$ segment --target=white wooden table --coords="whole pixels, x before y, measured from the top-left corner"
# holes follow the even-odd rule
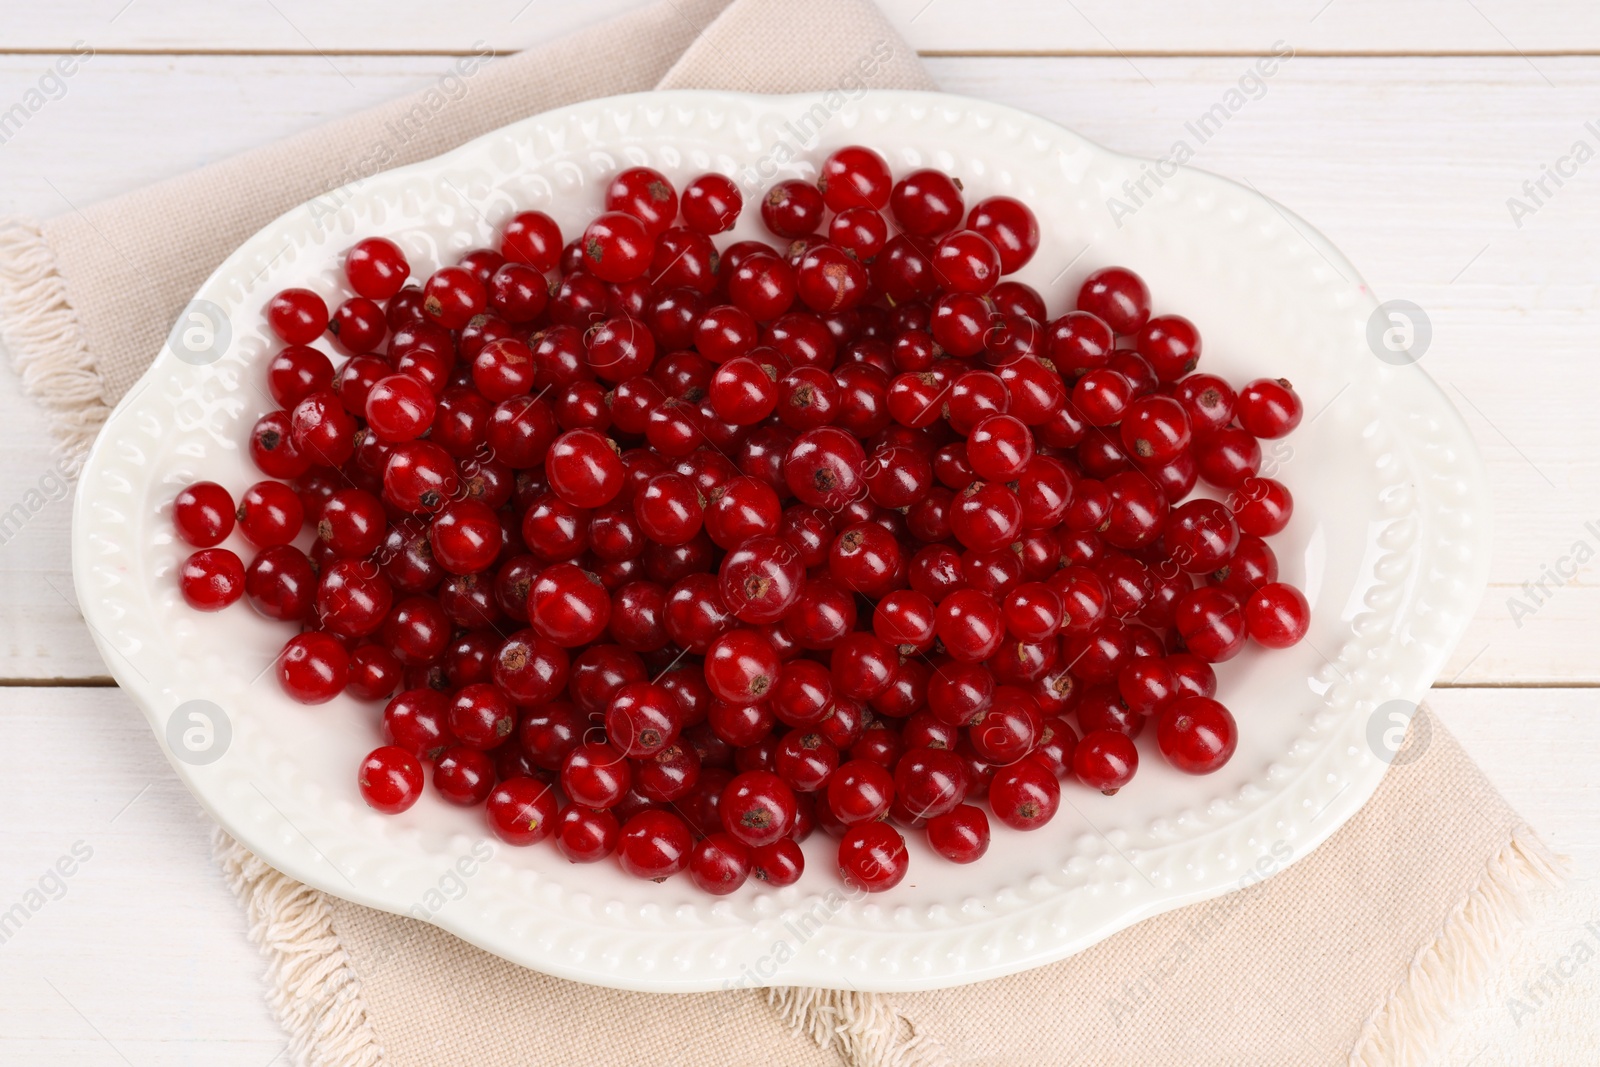
[[[1247,181],[1301,213],[1349,254],[1381,297],[1414,300],[1431,318],[1434,343],[1422,362],[1462,410],[1486,454],[1496,499],[1496,546],[1490,589],[1431,703],[1499,787],[1557,849],[1573,856],[1583,900],[1600,899],[1599,656],[1600,586],[1591,560],[1516,613],[1509,602],[1582,544],[1600,552],[1600,326],[1594,318],[1600,263],[1600,162],[1574,162],[1575,143],[1599,150],[1600,9],[1578,0],[1529,4],[1508,0],[1240,0],[1223,6],[1107,0],[889,0],[884,5],[944,88],[1028,108],[1121,151],[1160,157],[1267,52],[1296,50],[1214,137],[1196,146],[1193,165]],[[245,921],[209,859],[209,823],[169,769],[144,723],[112,685],[73,605],[67,546],[70,514],[40,417],[8,369],[0,372],[0,514],[23,501],[30,520],[0,530],[0,727],[7,755],[0,773],[0,912],[42,887],[46,903],[0,945],[0,1063],[267,1065],[287,1062],[286,1043],[263,1002],[262,963],[245,937]],[[419,88],[479,40],[505,53],[639,2],[531,0],[333,5],[321,0],[86,0],[68,5],[10,3],[0,20],[0,114],[39,88],[45,103],[0,132],[0,210],[51,216]],[[1531,1057],[1530,1027],[1507,1027],[1504,1005],[1488,1004],[1449,1061],[1517,1064]],[[94,51],[64,82],[45,77],[60,53]],[[46,874],[77,850],[69,879]]]

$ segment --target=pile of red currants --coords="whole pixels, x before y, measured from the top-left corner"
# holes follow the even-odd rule
[[[1306,633],[1310,612],[1265,541],[1291,518],[1289,490],[1261,472],[1262,444],[1296,427],[1303,405],[1286,381],[1261,378],[1238,388],[1196,369],[1202,340],[1189,319],[1153,315],[1145,282],[1120,266],[1094,271],[1055,319],[1035,288],[1007,279],[1037,252],[1039,224],[1025,203],[999,195],[966,207],[960,182],[928,168],[895,179],[880,154],[856,145],[829,154],[816,181],[782,180],[758,204],[769,239],[715,245],[744,207],[737,186],[720,174],[701,174],[681,189],[648,167],[616,174],[602,212],[570,243],[550,216],[531,210],[507,221],[497,249],[477,248],[413,286],[403,250],[383,237],[357,242],[343,260],[350,291],[330,314],[322,294],[290,288],[272,297],[265,318],[283,345],[265,372],[277,409],[254,424],[248,452],[264,475],[237,503],[220,484],[198,482],[177,495],[174,523],[195,551],[180,568],[181,594],[194,609],[219,610],[239,599],[296,629],[275,665],[281,687],[298,702],[383,701],[383,744],[360,765],[360,793],[377,811],[403,812],[422,794],[425,765],[445,802],[485,807],[492,832],[518,846],[547,838],[574,863],[616,855],[625,871],[655,881],[685,870],[707,893],[732,893],[751,875],[782,887],[802,874],[800,842],[818,826],[838,839],[838,869],[851,886],[883,891],[906,875],[905,830],[954,863],[975,862],[990,844],[989,813],[1019,831],[1050,822],[1066,779],[1110,795],[1134,777],[1147,723],[1163,758],[1183,772],[1212,773],[1233,755],[1238,735],[1211,668],[1246,646],[1289,647]],[[254,554],[248,566],[221,543],[237,529]],[[1200,481],[1224,499],[1190,495]]]

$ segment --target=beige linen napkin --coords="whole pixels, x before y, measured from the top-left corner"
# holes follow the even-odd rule
[[[489,1067],[529,1063],[913,1065],[1415,1063],[1438,1047],[1449,1019],[1505,945],[1533,887],[1556,879],[1551,857],[1444,730],[1424,712],[1415,718],[1410,745],[1366,807],[1317,851],[1269,880],[1141,923],[1071,959],[1023,974],[954,990],[896,996],[795,988],[669,996],[606,991],[519,969],[415,920],[358,907],[292,881],[219,832],[219,859],[250,914],[252,934],[270,960],[270,995],[303,1064]],[[666,0],[628,16],[501,62],[462,57],[428,91],[116,200],[41,223],[13,219],[0,226],[0,332],[28,388],[50,412],[70,456],[80,455],[108,412],[153,358],[176,314],[214,266],[260,226],[293,205],[378,170],[430,157],[513,120],[581,99],[658,87],[712,87],[772,93],[824,88],[932,88],[915,56],[867,0]]]

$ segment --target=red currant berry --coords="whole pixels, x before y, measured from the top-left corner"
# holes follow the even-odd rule
[[[812,184],[796,179],[775,183],[762,198],[760,209],[762,220],[768,230],[777,236],[790,239],[803,237],[816,231],[820,226],[825,208],[824,195]]]
[[[796,293],[809,308],[824,314],[852,309],[864,302],[869,295],[870,285],[866,268],[835,245],[822,243],[810,249],[800,261],[795,273]]]
[[[990,784],[988,795],[989,803],[997,818],[1014,829],[1026,831],[1039,828],[1051,820],[1059,808],[1061,793],[1058,778],[1044,762],[1033,759],[1022,759],[1014,763],[999,768]]]
[[[848,885],[870,892],[881,892],[892,888],[903,879],[908,868],[909,858],[904,841],[899,832],[885,822],[873,821],[851,826],[841,840],[838,852],[838,869]]]
[[[620,826],[615,816],[609,810],[597,810],[574,804],[563,810],[558,818],[555,839],[558,850],[572,863],[596,862],[610,855],[615,849],[621,834]]]
[[[1148,288],[1139,275],[1124,267],[1106,267],[1093,272],[1086,278],[1079,291],[1076,307],[1102,318],[1117,334],[1130,335],[1139,333],[1150,319],[1151,300]]]
[[[1237,727],[1234,719],[1225,706],[1214,700],[1201,696],[1188,696],[1174,700],[1161,712],[1156,725],[1158,746],[1163,756],[1176,768],[1189,774],[1206,774],[1218,770],[1230,759],[1237,747]]]
[[[501,551],[503,536],[499,520],[494,510],[478,500],[468,498],[451,502],[438,512],[430,529],[430,542],[434,557],[441,567],[453,574],[466,575],[484,570],[493,563]]]
[[[928,844],[944,858],[959,864],[971,863],[981,858],[988,849],[991,835],[988,817],[982,809],[973,805],[963,804],[944,814],[930,819],[926,827]]]
[[[1138,753],[1132,739],[1122,732],[1114,730],[1098,730],[1086,733],[1074,749],[1072,761],[1073,774],[1084,784],[1111,796],[1130,782],[1138,769]]]
[[[1249,635],[1262,645],[1269,648],[1288,648],[1299,642],[1309,628],[1310,610],[1305,596],[1297,589],[1284,583],[1273,582],[1260,587],[1246,603],[1245,614]]]
[[[1201,352],[1201,338],[1194,324],[1182,316],[1171,315],[1152,318],[1138,331],[1136,345],[1138,354],[1148,361],[1161,382],[1175,382],[1191,372],[1198,362]]]
[[[301,552],[289,544],[266,549],[253,560],[245,572],[245,592],[253,608],[265,617],[286,621],[300,621],[309,617],[315,600],[316,576],[310,560]]]
[[[547,214],[536,210],[517,214],[507,223],[502,231],[501,251],[507,260],[528,265],[542,273],[548,273],[557,267],[563,244],[562,236],[558,224]]]
[[[385,814],[398,814],[410,808],[421,795],[424,782],[422,766],[417,757],[405,749],[391,745],[375,749],[363,760],[358,775],[358,784],[362,797],[370,807]]]
[[[360,296],[373,300],[387,300],[400,291],[411,270],[401,249],[391,241],[378,236],[360,241],[349,249],[345,256],[344,269],[351,286]]]
[[[617,847],[619,863],[627,873],[643,879],[659,882],[689,867],[693,841],[691,830],[681,817],[669,811],[646,810],[628,819],[621,831]]]
[[[242,498],[236,517],[240,531],[251,545],[263,549],[289,544],[298,536],[303,526],[304,510],[298,494],[287,486],[275,481],[263,481],[251,486]]]
[[[804,870],[804,854],[797,843],[791,838],[785,838],[771,844],[751,850],[751,874],[775,888],[781,888],[796,883]]]
[[[327,329],[333,335],[335,346],[344,354],[353,355],[375,352],[389,330],[382,308],[372,300],[357,296],[345,301],[336,309]]]
[[[743,206],[742,196],[732,180],[720,174],[708,173],[698,176],[687,184],[682,195],[680,209],[685,222],[692,230],[709,235],[726,232],[735,224]]]
[[[1229,497],[1228,503],[1235,515],[1238,526],[1243,533],[1261,537],[1267,537],[1282,531],[1287,525],[1293,511],[1293,499],[1288,489],[1275,479],[1251,477],[1245,479]]]
[[[317,293],[302,288],[290,288],[279,292],[270,301],[266,311],[267,324],[286,343],[298,345],[309,345],[321,336],[330,321],[327,305]]]
[[[865,209],[880,211],[888,205],[893,182],[888,163],[880,154],[868,147],[853,145],[834,150],[823,162],[817,182],[827,207],[836,213],[854,209]]]
[[[1002,270],[1000,254],[989,238],[974,230],[968,229],[950,234],[939,241],[932,257],[934,272],[940,286],[947,291],[980,294],[990,291],[999,280]]]
[[[180,591],[186,603],[196,610],[209,612],[221,610],[238,600],[244,594],[246,581],[244,567],[238,556],[228,549],[208,548],[194,552],[183,563],[180,572]]]
[[[677,735],[676,707],[671,694],[658,684],[647,682],[634,682],[621,687],[612,698],[605,714],[606,735],[610,743],[620,748],[631,758],[642,759],[655,756],[673,742]]]
[[[772,772],[756,770],[737,775],[726,787],[719,800],[718,809],[723,828],[738,840],[752,848],[768,845],[788,835],[795,823],[797,803],[794,793],[788,784]]]
[[[1040,245],[1040,232],[1037,219],[1032,210],[1019,200],[1005,196],[993,196],[977,202],[968,215],[967,227],[988,239],[998,252],[1001,272],[1005,274],[1015,273],[1030,261]],[[1043,313],[1031,316],[1042,321]]]
[[[544,840],[557,827],[559,803],[555,789],[549,784],[532,777],[518,776],[500,782],[488,796],[486,811],[489,825],[499,839],[514,846],[529,846]]]
[[[1200,433],[1220,430],[1231,422],[1235,413],[1236,394],[1223,378],[1202,373],[1189,375],[1175,383],[1172,395],[1183,407],[1195,432]]]
[[[332,390],[334,381],[334,368],[327,355],[317,349],[301,345],[290,345],[274,356],[268,368],[268,388],[275,401],[285,408],[293,408],[301,400],[315,392]]]
[[[704,666],[706,681],[715,696],[731,704],[752,704],[765,700],[777,682],[781,668],[778,657],[769,640],[755,630],[739,629],[720,635],[709,645]]]
[[[1180,569],[1193,573],[1212,571],[1221,566],[1237,548],[1240,535],[1239,527],[1230,509],[1219,501],[1196,499],[1185,502],[1171,511],[1162,539],[1162,544],[1168,556]]]
[[[1123,413],[1120,429],[1121,441],[1128,454],[1142,464],[1158,466],[1172,462],[1189,444],[1191,437],[1189,418],[1182,405],[1170,397],[1152,395],[1136,399]]]
[[[964,204],[960,184],[944,173],[930,169],[919,169],[908,174],[892,187],[890,205],[893,216],[907,234],[913,237],[936,238],[948,233],[961,223],[964,213]]]
[[[1238,393],[1235,414],[1241,427],[1255,437],[1273,439],[1284,437],[1299,425],[1303,415],[1303,404],[1287,380],[1260,378],[1247,383]]]
[[[530,588],[528,600],[528,615],[531,628],[543,638],[562,648],[576,648],[593,642],[604,632],[610,620],[611,596],[595,575],[572,563],[558,563],[543,570]]]
[[[349,657],[343,644],[329,633],[309,632],[295,636],[288,641],[277,662],[277,672],[281,686],[290,697],[303,704],[325,704],[343,691],[349,677]]]
[[[969,785],[965,765],[961,758],[949,750],[923,748],[906,751],[896,762],[894,776],[894,804],[915,819],[928,819],[951,811],[965,799]]]
[[[510,735],[515,726],[514,710],[505,692],[493,684],[475,683],[458,690],[451,703],[447,720],[451,734],[464,745],[486,751],[497,746]]]
[[[1218,587],[1201,587],[1186,595],[1177,602],[1174,612],[1174,625],[1189,651],[1208,663],[1216,663],[1230,659],[1243,649],[1247,635],[1246,615],[1236,598]]]
[[[702,839],[693,846],[688,867],[691,878],[697,887],[715,896],[726,895],[735,891],[743,885],[752,871],[752,852],[747,846],[731,835],[724,833],[716,833]]]
[[[1020,420],[1008,415],[998,414],[988,416],[973,426],[966,444],[966,457],[978,477],[993,482],[1009,482],[1018,479],[1033,458],[1034,445],[1032,432]]]
[[[679,473],[665,472],[651,478],[633,499],[633,512],[643,533],[656,543],[664,545],[681,545],[693,539],[700,531],[703,520],[703,501],[693,481]]]
[[[607,211],[623,211],[640,220],[651,237],[657,237],[671,225],[678,213],[678,196],[670,181],[660,172],[648,167],[633,167],[619,172],[612,180],[605,193],[605,207]]]
[[[654,253],[654,240],[644,222],[633,215],[617,211],[607,211],[596,217],[588,226],[579,240],[584,268],[602,281],[616,283],[628,282],[641,277],[649,270]]]
[[[201,481],[192,484],[180,491],[174,501],[173,514],[174,524],[179,535],[183,540],[198,548],[209,548],[219,544],[233,531],[236,519],[234,502],[227,490],[215,482]]]
[[[615,446],[610,440],[594,430],[579,429],[569,431],[555,439],[545,460],[551,491],[569,503],[580,508],[597,508],[609,503],[622,489],[625,467]]]
[[[561,768],[560,781],[562,789],[574,803],[591,808],[611,808],[627,793],[632,781],[631,765],[623,753],[609,744],[586,742],[571,750]]]

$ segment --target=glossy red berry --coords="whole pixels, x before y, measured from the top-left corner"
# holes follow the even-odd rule
[[[958,864],[974,863],[985,854],[989,846],[991,834],[988,818],[983,809],[974,805],[963,804],[948,812],[930,819],[926,828],[928,844],[944,858]]]
[[[537,211],[528,211],[515,216],[503,227],[501,251],[507,260],[528,265],[543,274],[556,268],[564,244],[558,224],[547,214]]]
[[[469,498],[452,501],[443,507],[435,517],[429,533],[434,558],[445,570],[458,575],[472,574],[486,569],[498,557],[503,541],[502,527],[494,510],[478,500]]]
[[[291,638],[277,660],[277,672],[281,686],[290,697],[303,704],[319,704],[327,702],[342,692],[349,677],[349,656],[343,644],[329,633],[307,632]]]
[[[1240,426],[1256,437],[1272,439],[1284,437],[1299,425],[1303,415],[1303,404],[1287,380],[1260,378],[1247,383],[1238,393],[1235,410]]]
[[[621,687],[612,698],[605,713],[606,736],[611,744],[619,748],[634,760],[656,756],[675,740],[678,730],[675,703],[671,694],[660,685],[649,682],[633,682]]]
[[[986,293],[998,283],[1002,270],[1001,255],[990,239],[975,230],[967,229],[952,233],[939,240],[932,257],[934,273],[941,287],[948,291],[977,294]]]
[[[543,638],[562,648],[578,648],[595,640],[605,631],[611,616],[611,596],[595,575],[572,563],[559,563],[543,569],[530,587],[528,599],[528,617],[531,628]]]
[[[1234,719],[1226,707],[1214,700],[1201,696],[1188,696],[1175,699],[1161,712],[1156,724],[1158,746],[1163,756],[1176,768],[1189,774],[1203,774],[1215,772],[1230,759],[1237,747],[1237,727]]]
[[[359,241],[347,251],[344,263],[345,274],[352,287],[360,296],[373,300],[387,300],[400,291],[410,273],[410,268],[402,251],[394,242],[379,236]]]
[[[746,772],[735,777],[727,786],[721,796],[718,806],[719,815],[724,829],[735,838],[752,848],[771,844],[787,835],[794,826],[797,804],[793,790],[777,774],[759,770]]]
[[[289,487],[277,481],[263,481],[251,486],[245,493],[235,514],[240,532],[255,547],[263,549],[289,544],[300,534],[304,519],[304,508],[299,496]]]
[[[931,169],[919,169],[908,174],[893,186],[889,204],[894,217],[906,233],[914,237],[937,238],[956,228],[962,221],[965,209],[960,185],[945,173]]]
[[[1060,785],[1056,776],[1044,762],[1034,759],[1022,759],[998,769],[989,786],[988,801],[997,818],[1014,829],[1027,831],[1041,827],[1053,818],[1060,804]]]
[[[555,841],[558,849],[571,863],[597,862],[612,854],[622,833],[617,818],[608,810],[587,808],[574,803],[561,811],[557,821]]]
[[[680,209],[685,223],[696,232],[712,235],[725,232],[733,227],[742,209],[743,200],[736,184],[731,179],[719,174],[709,173],[698,176],[686,185],[681,198]]]
[[[191,484],[179,492],[173,503],[173,521],[178,535],[189,544],[199,548],[210,548],[223,542],[233,530],[236,519],[234,502],[227,490],[215,482],[203,481]]]
[[[1293,499],[1291,493],[1282,483],[1270,478],[1248,477],[1228,496],[1228,504],[1235,516],[1239,528],[1243,533],[1259,537],[1266,537],[1280,532],[1286,527],[1293,512]]]
[[[267,325],[286,343],[300,345],[309,345],[320,337],[329,324],[328,308],[322,297],[310,290],[302,288],[290,288],[281,291],[272,298],[266,310]]]
[[[997,249],[1001,273],[1008,274],[1018,271],[1032,259],[1040,244],[1040,232],[1037,219],[1032,210],[1020,200],[1005,196],[992,196],[976,203],[967,217],[967,226],[987,239]]]
[[[700,840],[692,848],[688,868],[691,878],[697,887],[715,896],[732,893],[742,886],[749,876],[753,868],[752,849],[728,833],[715,833]]]
[[[622,828],[617,847],[618,862],[626,872],[636,877],[659,882],[689,867],[694,839],[688,826],[680,816],[668,811],[646,810],[628,819]]]
[[[570,751],[560,770],[561,788],[574,803],[591,808],[610,808],[620,801],[632,783],[631,765],[621,750],[605,743],[586,742]]]
[[[207,548],[191,553],[180,568],[180,591],[186,603],[196,610],[208,612],[221,610],[235,602],[244,594],[246,583],[244,566],[237,555],[230,550],[218,548]]]
[[[518,776],[501,781],[487,797],[486,814],[490,827],[499,839],[511,845],[522,847],[534,845],[548,837],[557,827],[559,816],[559,802],[555,788],[546,782],[527,776]]]
[[[1177,602],[1174,613],[1174,625],[1189,651],[1208,663],[1222,662],[1235,656],[1243,649],[1247,635],[1247,618],[1238,600],[1229,593],[1217,587],[1201,587],[1187,594]]]
[[[768,639],[754,629],[736,629],[721,635],[711,643],[706,653],[705,668],[706,681],[715,696],[732,704],[752,704],[766,699],[778,680],[781,668],[777,655]]]
[[[1081,285],[1077,299],[1077,307],[1102,319],[1118,334],[1130,335],[1139,333],[1150,319],[1151,299],[1148,288],[1139,275],[1124,267],[1106,267],[1092,272]]]
[[[1133,741],[1124,733],[1114,730],[1096,730],[1085,734],[1074,749],[1072,767],[1074,775],[1085,785],[1111,796],[1130,782],[1138,769],[1138,753]]]
[[[880,211],[888,205],[893,183],[888,163],[879,153],[865,146],[853,145],[837,149],[824,159],[817,182],[827,207],[836,213],[854,209],[866,209]]]
[[[423,768],[418,758],[406,749],[390,745],[376,748],[363,760],[358,773],[358,786],[363,799],[372,808],[385,814],[394,815],[408,810],[421,795],[424,783]]]
[[[873,820],[850,827],[841,839],[838,850],[838,868],[847,885],[870,892],[881,892],[892,888],[903,880],[909,865],[909,859],[904,840],[899,832],[885,822]]]
[[[777,236],[790,239],[803,237],[814,232],[820,227],[825,209],[824,195],[813,184],[796,179],[775,183],[763,196],[760,207],[761,218],[768,230]]]
[[[654,252],[654,240],[644,222],[631,214],[618,211],[607,211],[596,217],[588,226],[579,240],[584,269],[604,282],[621,283],[637,279],[648,271]]]
[[[1291,647],[1302,639],[1309,628],[1310,608],[1305,596],[1297,589],[1284,583],[1271,582],[1258,588],[1245,603],[1245,617],[1249,636],[1265,647],[1277,649]]]
[[[1201,340],[1198,330],[1191,321],[1181,316],[1172,315],[1152,318],[1139,330],[1136,341],[1137,353],[1148,361],[1161,382],[1175,382],[1192,371],[1198,362],[1201,354]]]
[[[554,440],[545,459],[546,473],[553,493],[576,507],[596,508],[610,502],[622,489],[625,467],[613,442],[594,430],[578,429],[569,431]]]

